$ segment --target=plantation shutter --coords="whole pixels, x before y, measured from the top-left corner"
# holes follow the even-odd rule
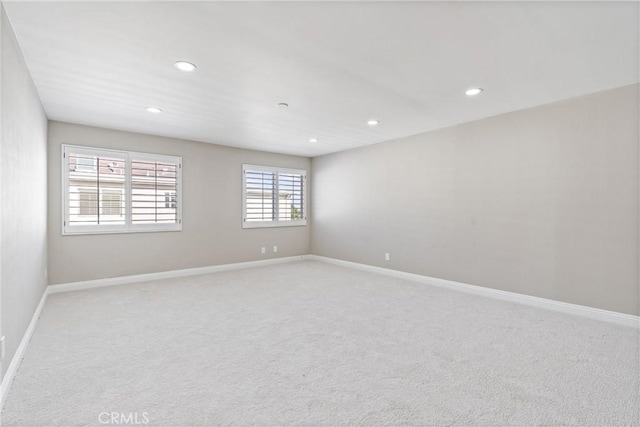
[[[67,196],[68,221],[70,226],[83,225],[89,226],[106,225],[121,225],[126,223],[123,215],[125,207],[124,195],[126,182],[125,173],[126,158],[112,154],[104,155],[98,152],[94,153],[70,150],[67,154]]]
[[[287,226],[295,226],[306,225],[306,170],[301,170],[244,164],[243,169],[243,228]]]
[[[85,234],[160,231],[181,231],[182,198],[181,193],[182,161],[180,157],[69,145],[63,144],[62,148],[63,180],[62,208],[63,212],[62,230],[63,234]]]
[[[272,221],[275,219],[276,199],[276,172],[246,169],[244,172],[245,176],[245,215],[244,222],[259,221]]]
[[[131,163],[131,219],[132,225],[139,224],[157,224],[178,223],[177,190],[178,183],[177,176],[179,164],[171,162],[137,159],[133,157]],[[166,203],[167,198],[175,203]]]
[[[279,195],[278,199],[279,203],[278,213],[279,213],[278,219],[281,221],[286,221],[301,220],[305,218],[304,205],[304,175],[292,173],[278,173],[278,191]]]

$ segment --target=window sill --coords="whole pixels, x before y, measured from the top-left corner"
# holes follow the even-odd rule
[[[178,232],[183,230],[181,224],[178,224],[174,227],[150,227],[126,229],[120,228],[115,228],[98,230],[94,229],[85,229],[63,230],[61,234],[64,236],[85,235],[115,234],[151,233],[168,232]]]
[[[243,229],[262,228],[267,228],[290,227],[299,227],[307,225],[307,220],[300,220],[296,221],[255,221],[243,222]]]

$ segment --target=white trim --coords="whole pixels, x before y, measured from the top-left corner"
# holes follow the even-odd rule
[[[390,269],[315,255],[305,255],[303,259],[319,261],[323,262],[394,277],[449,289],[483,296],[500,300],[518,303],[536,307],[584,317],[635,328],[640,328],[640,317],[632,315],[564,302],[522,294],[473,285]]]
[[[157,280],[171,278],[182,277],[249,268],[278,264],[303,260],[302,256],[292,256],[290,257],[274,258],[270,259],[202,267],[136,275],[125,276],[110,278],[84,281],[53,285],[48,285],[48,293],[50,294],[97,288],[102,287]]]
[[[18,347],[15,352],[10,364],[4,376],[0,385],[0,411],[3,409],[5,400],[9,393],[15,376],[19,369],[20,365],[39,319],[49,292],[46,288],[28,326]]]

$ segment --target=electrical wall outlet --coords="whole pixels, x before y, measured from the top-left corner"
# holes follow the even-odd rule
[[[390,261],[390,253],[385,253],[385,261]]]
[[[264,254],[266,253],[266,247],[262,247],[261,249],[261,253]]]
[[[273,252],[276,253],[278,252],[278,246],[273,246]]]

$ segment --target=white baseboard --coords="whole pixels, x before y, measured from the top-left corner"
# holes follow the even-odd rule
[[[302,260],[304,256],[293,256],[291,257],[286,257],[246,262],[177,270],[153,273],[126,276],[68,283],[48,286],[47,290],[49,294],[81,290],[140,282],[205,274],[226,271],[265,266]]]
[[[6,398],[9,392],[15,376],[17,373],[38,321],[44,306],[48,293],[46,288],[25,332],[21,341],[13,357],[0,385],[0,411],[2,410]]]
[[[640,328],[640,317],[591,307],[574,304],[527,295],[472,285],[426,276],[380,267],[314,255],[306,255],[303,259],[314,260],[394,277],[418,282],[449,289],[483,296],[506,301],[519,303],[527,305],[575,315],[626,326]]]

